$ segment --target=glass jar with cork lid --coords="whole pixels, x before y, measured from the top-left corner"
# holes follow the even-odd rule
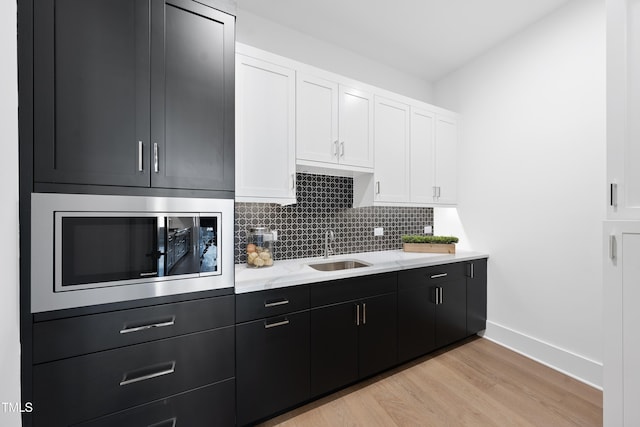
[[[274,233],[270,231],[265,227],[256,227],[249,230],[247,237],[246,256],[247,254],[247,267],[254,268],[268,267],[273,265],[273,246],[275,239]]]

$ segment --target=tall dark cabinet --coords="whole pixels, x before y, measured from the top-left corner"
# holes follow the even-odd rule
[[[234,17],[198,2],[186,0],[34,0],[34,180],[37,187],[38,183],[234,191]]]
[[[234,198],[235,132],[235,0],[18,0],[20,179],[21,381],[23,402],[33,402],[33,413],[23,413],[23,426],[83,425],[90,426],[123,425],[235,425],[235,306],[232,288],[128,301],[33,314],[31,310],[31,193],[66,193],[225,198]],[[142,325],[132,333],[121,325],[129,321]]]

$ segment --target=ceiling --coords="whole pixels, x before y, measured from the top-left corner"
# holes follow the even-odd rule
[[[431,82],[439,79],[568,2],[569,0],[334,0],[237,0],[238,8],[322,40],[337,45],[371,59]]]

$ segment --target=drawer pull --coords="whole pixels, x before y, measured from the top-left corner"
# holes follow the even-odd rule
[[[173,417],[173,418],[158,422],[148,426],[149,427],[175,427],[177,422],[177,417]]]
[[[120,330],[120,334],[123,334],[142,331],[154,328],[172,326],[175,324],[175,316],[171,316],[168,320],[162,320],[158,322],[150,324],[146,324],[138,326],[129,326],[125,324],[122,330]]]
[[[285,298],[284,299],[272,301],[265,301],[264,306],[266,308],[274,307],[276,306],[285,305],[289,303],[289,300]]]
[[[446,273],[443,273],[439,274],[431,275],[430,278],[433,279],[445,277],[449,274]]]
[[[267,323],[266,319],[264,322],[264,327],[265,329],[277,327],[286,325],[290,323],[290,322],[286,317],[284,320],[277,322],[271,323]]]
[[[171,374],[175,372],[175,361],[165,363],[146,368],[124,374],[119,386],[123,386],[147,380],[162,376]]]

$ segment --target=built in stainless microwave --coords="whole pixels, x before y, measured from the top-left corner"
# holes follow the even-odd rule
[[[54,310],[230,287],[234,287],[233,242],[233,200],[184,198],[33,193],[31,222],[31,308],[33,313]]]

